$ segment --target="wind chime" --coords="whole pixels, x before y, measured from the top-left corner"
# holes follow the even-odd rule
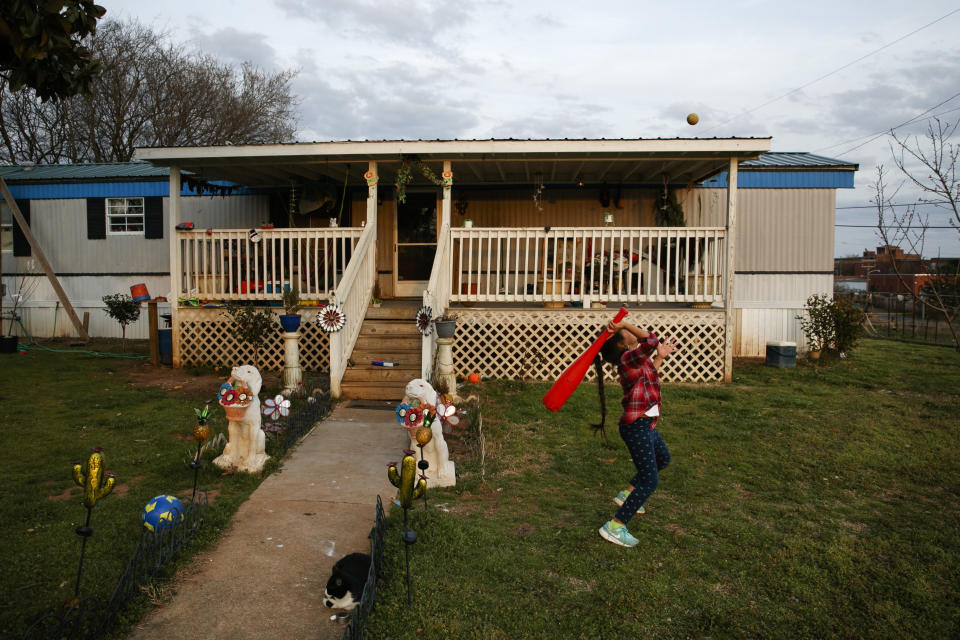
[[[535,206],[539,212],[543,212],[542,199],[542,193],[544,188],[542,172],[536,172],[535,175],[533,199]]]
[[[295,228],[294,216],[297,212],[296,189],[296,185],[294,181],[291,181],[290,186],[289,207],[288,214],[289,228]]]

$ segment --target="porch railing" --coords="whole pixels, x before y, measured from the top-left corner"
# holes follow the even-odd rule
[[[451,297],[451,252],[450,229],[449,225],[445,225],[438,235],[438,242],[429,282],[423,294],[423,305],[431,308],[435,317],[443,313],[449,304]],[[434,344],[434,336],[432,332],[423,336],[421,360],[422,379],[431,380]]]
[[[177,232],[178,249],[181,267],[179,296],[232,300],[244,299],[280,300],[285,286],[298,285],[301,298],[307,300],[326,300],[338,286],[364,228],[311,228],[307,229],[259,229],[251,231],[240,229],[193,230]]]
[[[723,227],[577,228],[540,228],[455,228],[451,230],[451,255],[448,273],[452,274],[450,301],[541,302],[582,302],[586,307],[593,301],[618,302],[721,302],[724,294],[726,236]]]
[[[363,228],[353,252],[354,258],[345,269],[333,294],[332,301],[342,309],[346,318],[346,323],[340,331],[330,334],[330,389],[333,396],[339,398],[341,394],[341,382],[349,359],[360,331],[373,292],[376,275],[376,224],[370,224]]]

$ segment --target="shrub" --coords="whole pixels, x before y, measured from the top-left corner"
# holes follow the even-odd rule
[[[259,367],[259,353],[269,337],[277,332],[278,323],[272,312],[266,309],[255,309],[252,305],[242,306],[230,303],[226,308],[226,313],[233,322],[232,337],[248,344],[254,349],[254,366]]]
[[[135,301],[127,294],[119,293],[102,297],[102,301],[107,305],[107,314],[121,325],[122,331],[122,349],[125,353],[125,330],[127,325],[137,320],[140,315],[141,305],[139,301]]]
[[[833,342],[837,351],[844,352],[854,347],[856,343],[863,334],[863,324],[865,317],[864,312],[853,304],[849,297],[840,297],[833,300],[832,310],[834,337]]]
[[[809,297],[806,302],[804,308],[806,315],[796,316],[800,323],[800,327],[804,333],[809,351],[821,351],[831,344],[834,338],[834,326],[833,303],[827,295],[816,294]]]

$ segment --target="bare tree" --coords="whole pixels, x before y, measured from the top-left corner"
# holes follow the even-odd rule
[[[248,64],[237,67],[219,61],[211,56],[184,51],[180,46],[169,43],[167,37],[136,22],[105,21],[86,42],[102,69],[89,88],[89,94],[55,102],[44,102],[28,89],[14,92],[4,85],[0,98],[0,160],[10,162],[30,161],[40,163],[129,161],[137,147],[288,142],[294,138],[296,101],[289,92],[294,71],[267,72]]]
[[[873,185],[874,196],[872,200],[877,208],[879,236],[884,244],[922,257],[927,233],[931,227],[929,214],[923,211],[930,207],[946,212],[950,225],[960,234],[960,186],[956,172],[960,146],[952,141],[960,122],[951,124],[933,117],[924,137],[910,136],[900,137],[892,131],[890,144],[894,162],[905,181],[891,191],[886,182],[886,172],[881,164],[877,169],[877,177]],[[913,299],[913,303],[922,305],[945,319],[954,341],[955,347],[960,350],[957,325],[960,320],[960,301],[957,297],[957,283],[960,276],[960,264],[954,266],[951,273],[940,272],[927,279],[919,291],[907,283],[896,257],[890,261],[893,271],[901,285]],[[892,203],[905,182],[919,191],[916,201],[899,213]]]

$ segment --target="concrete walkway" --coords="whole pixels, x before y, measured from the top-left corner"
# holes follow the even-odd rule
[[[323,421],[319,423],[285,459],[279,472],[268,477],[239,509],[229,527],[212,550],[198,555],[192,565],[180,571],[174,582],[175,593],[171,601],[148,614],[128,637],[134,640],[169,640],[173,638],[201,638],[238,640],[272,638],[297,639],[341,638],[345,625],[330,620],[333,611],[323,606],[324,589],[334,562],[350,552],[369,552],[368,534],[374,522],[376,497],[379,493],[386,509],[396,492],[387,479],[386,464],[400,459],[410,440],[394,419],[393,403],[379,403],[383,408],[337,408]]]

